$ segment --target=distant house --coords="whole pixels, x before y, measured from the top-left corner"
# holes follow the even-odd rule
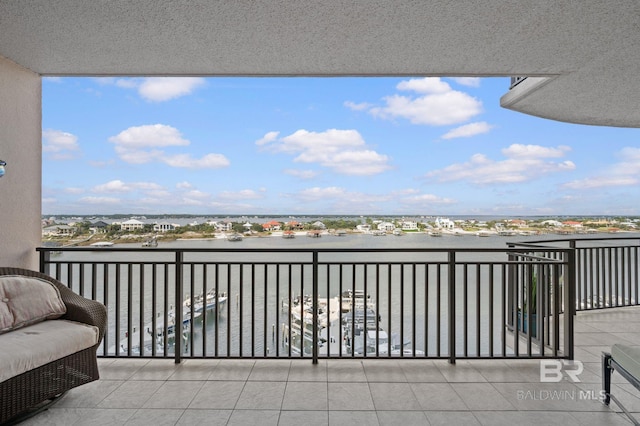
[[[232,230],[233,228],[233,224],[231,221],[225,220],[227,221],[219,222],[213,222],[215,227],[216,227],[216,230],[223,232],[227,232]]]
[[[382,222],[377,225],[377,229],[383,231],[387,232],[391,232],[396,228],[395,224],[394,224],[390,222]]]
[[[406,231],[409,230],[409,231],[418,229],[418,225],[417,222],[413,221],[404,220],[400,222],[400,225],[401,229]]]
[[[262,225],[263,229],[266,231],[277,231],[281,230],[281,223],[274,220],[271,221],[263,224]]]
[[[356,226],[356,229],[361,232],[370,232],[371,230],[371,225],[367,224],[360,224]]]
[[[584,225],[580,222],[574,221],[566,221],[561,224],[566,227],[578,228],[582,228],[583,226]]]
[[[110,225],[103,221],[96,221],[89,226],[89,230],[94,233],[106,233],[108,226]]]
[[[325,224],[320,221],[315,221],[311,226],[316,229],[326,229],[326,228]]]
[[[291,230],[303,230],[304,228],[304,224],[296,221],[291,221],[287,223],[286,222],[285,227]]]
[[[144,228],[144,223],[140,221],[133,219],[120,223],[121,229],[121,230],[126,231],[131,231],[140,230]]]
[[[154,224],[153,229],[156,232],[165,232],[172,231],[176,229],[176,225],[166,222],[160,222],[162,223],[158,223]]]
[[[514,219],[509,221],[509,225],[512,227],[518,228],[522,228],[527,227],[528,224],[527,221],[519,219]]]
[[[436,227],[442,229],[452,229],[455,227],[455,223],[451,220],[448,218],[437,217],[439,218],[436,218],[435,223]]]
[[[43,228],[42,233],[43,236],[69,236],[75,234],[77,228],[71,226],[65,225],[54,225],[47,227]]]
[[[542,225],[554,227],[561,227],[562,225],[562,223],[556,220],[546,220],[540,223],[542,224]]]

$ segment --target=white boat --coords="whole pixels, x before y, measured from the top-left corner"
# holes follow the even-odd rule
[[[132,354],[141,354],[140,345],[140,339],[143,338],[144,352],[145,356],[151,354],[154,346],[158,352],[163,352],[165,333],[167,338],[168,343],[172,346],[175,341],[175,312],[172,308],[167,314],[167,327],[165,328],[164,321],[164,317],[162,313],[158,313],[155,323],[155,330],[153,321],[146,324],[145,329],[141,331],[134,327],[131,336],[131,350]],[[183,318],[182,322],[183,326],[183,342],[187,341],[190,333],[191,323],[191,312],[183,312]],[[119,345],[120,353],[128,353],[128,334],[126,331],[124,337],[120,339]],[[108,353],[115,354],[115,346],[111,346]],[[194,319],[200,317],[202,313],[194,313]]]
[[[114,243],[105,241],[101,241],[93,243],[92,242],[91,246],[96,247],[110,247],[114,245]]]
[[[377,236],[386,236],[386,232],[382,230],[373,230],[372,233],[372,235]]]
[[[400,229],[395,229],[394,228],[393,235],[397,236],[401,236],[403,235],[403,231]]]
[[[308,296],[295,298],[292,302],[290,308],[288,303],[282,303],[283,309],[288,309],[289,313],[290,321],[282,325],[282,344],[285,350],[291,350],[292,354],[299,354],[303,353],[310,356],[313,352],[313,306],[311,298]],[[321,347],[326,343],[326,338],[323,337],[323,330],[328,326],[328,309],[326,300],[318,300],[318,317],[317,338],[318,346]]]
[[[220,307],[226,304],[228,298],[225,293],[222,293],[216,297],[216,293],[214,289],[207,291],[206,298],[202,293],[193,297],[193,308],[195,313],[201,314],[204,310],[209,311],[214,310],[216,306]],[[183,303],[184,308],[184,312],[190,312],[192,304],[192,300],[190,296],[187,296]]]
[[[157,247],[158,245],[157,238],[155,237],[153,237],[149,239],[142,243],[142,247]]]
[[[232,233],[234,234],[227,235],[227,240],[233,242],[243,241],[243,237],[241,234],[237,233]]]

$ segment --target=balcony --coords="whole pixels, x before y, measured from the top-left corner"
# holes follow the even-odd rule
[[[227,424],[397,424],[543,424],[628,424],[616,405],[605,406],[600,402],[601,352],[617,342],[631,344],[639,340],[640,311],[638,307],[638,247],[636,239],[583,239],[509,245],[506,249],[406,250],[242,250],[154,250],[144,252],[144,260],[134,257],[140,250],[67,249],[58,255],[41,248],[41,269],[67,283],[78,292],[105,302],[109,308],[111,329],[101,351],[101,380],[70,392],[54,408],[32,419],[30,424],[72,424],[77,420],[118,424],[193,424],[197,422]],[[541,361],[564,362],[571,358],[583,364],[578,383],[565,376],[558,382],[541,382]],[[614,390],[632,411],[640,411],[640,402],[633,388],[614,374]],[[215,294],[216,308],[198,310],[199,294]],[[324,312],[331,312],[331,298],[338,303],[340,314],[323,323]],[[138,331],[161,329],[153,344]],[[362,346],[340,344],[347,338],[355,340],[359,323]],[[176,321],[172,339],[168,312],[186,321]],[[356,311],[358,295],[371,310]],[[296,332],[295,321],[297,309],[303,319]],[[524,326],[523,317],[538,328]]]
[[[540,383],[540,364],[538,360],[459,360],[454,366],[445,360],[353,359],[320,360],[315,366],[309,360],[219,359],[188,359],[177,365],[169,359],[105,358],[100,360],[101,380],[70,391],[55,406],[24,423],[28,425],[50,424],[171,424],[285,425],[396,424],[538,425],[544,424],[581,425],[630,425],[615,405],[606,408],[598,399],[601,373],[600,354],[614,342],[638,342],[640,338],[640,309],[634,307],[578,312],[575,324],[575,358],[584,363],[584,372],[578,376],[582,382]],[[634,388],[614,373],[613,389],[632,412],[640,412],[640,400]]]

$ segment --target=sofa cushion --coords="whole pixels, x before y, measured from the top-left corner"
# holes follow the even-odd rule
[[[614,344],[611,349],[611,354],[612,358],[634,377],[640,379],[640,346],[631,346],[620,344]]]
[[[61,319],[57,320],[44,321],[0,335],[0,383],[10,378],[95,345],[98,343],[99,331],[97,327],[81,323]]]
[[[0,276],[0,334],[48,319],[58,318],[67,312],[57,287],[50,282],[39,278],[16,275]]]

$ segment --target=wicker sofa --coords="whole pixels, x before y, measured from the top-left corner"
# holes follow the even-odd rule
[[[107,313],[104,305],[77,295],[60,282],[42,273],[19,268],[0,267],[0,336],[0,420],[0,424],[13,420],[57,397],[70,389],[99,379],[96,353],[105,332]],[[33,305],[47,303],[48,294],[53,294],[53,305],[60,307],[57,313],[33,320],[24,320],[25,314],[14,307],[20,306],[27,311],[36,309]],[[32,294],[21,294],[23,288],[34,290],[39,284],[43,291],[38,291],[35,303]],[[7,326],[7,317],[24,321],[14,328]]]

